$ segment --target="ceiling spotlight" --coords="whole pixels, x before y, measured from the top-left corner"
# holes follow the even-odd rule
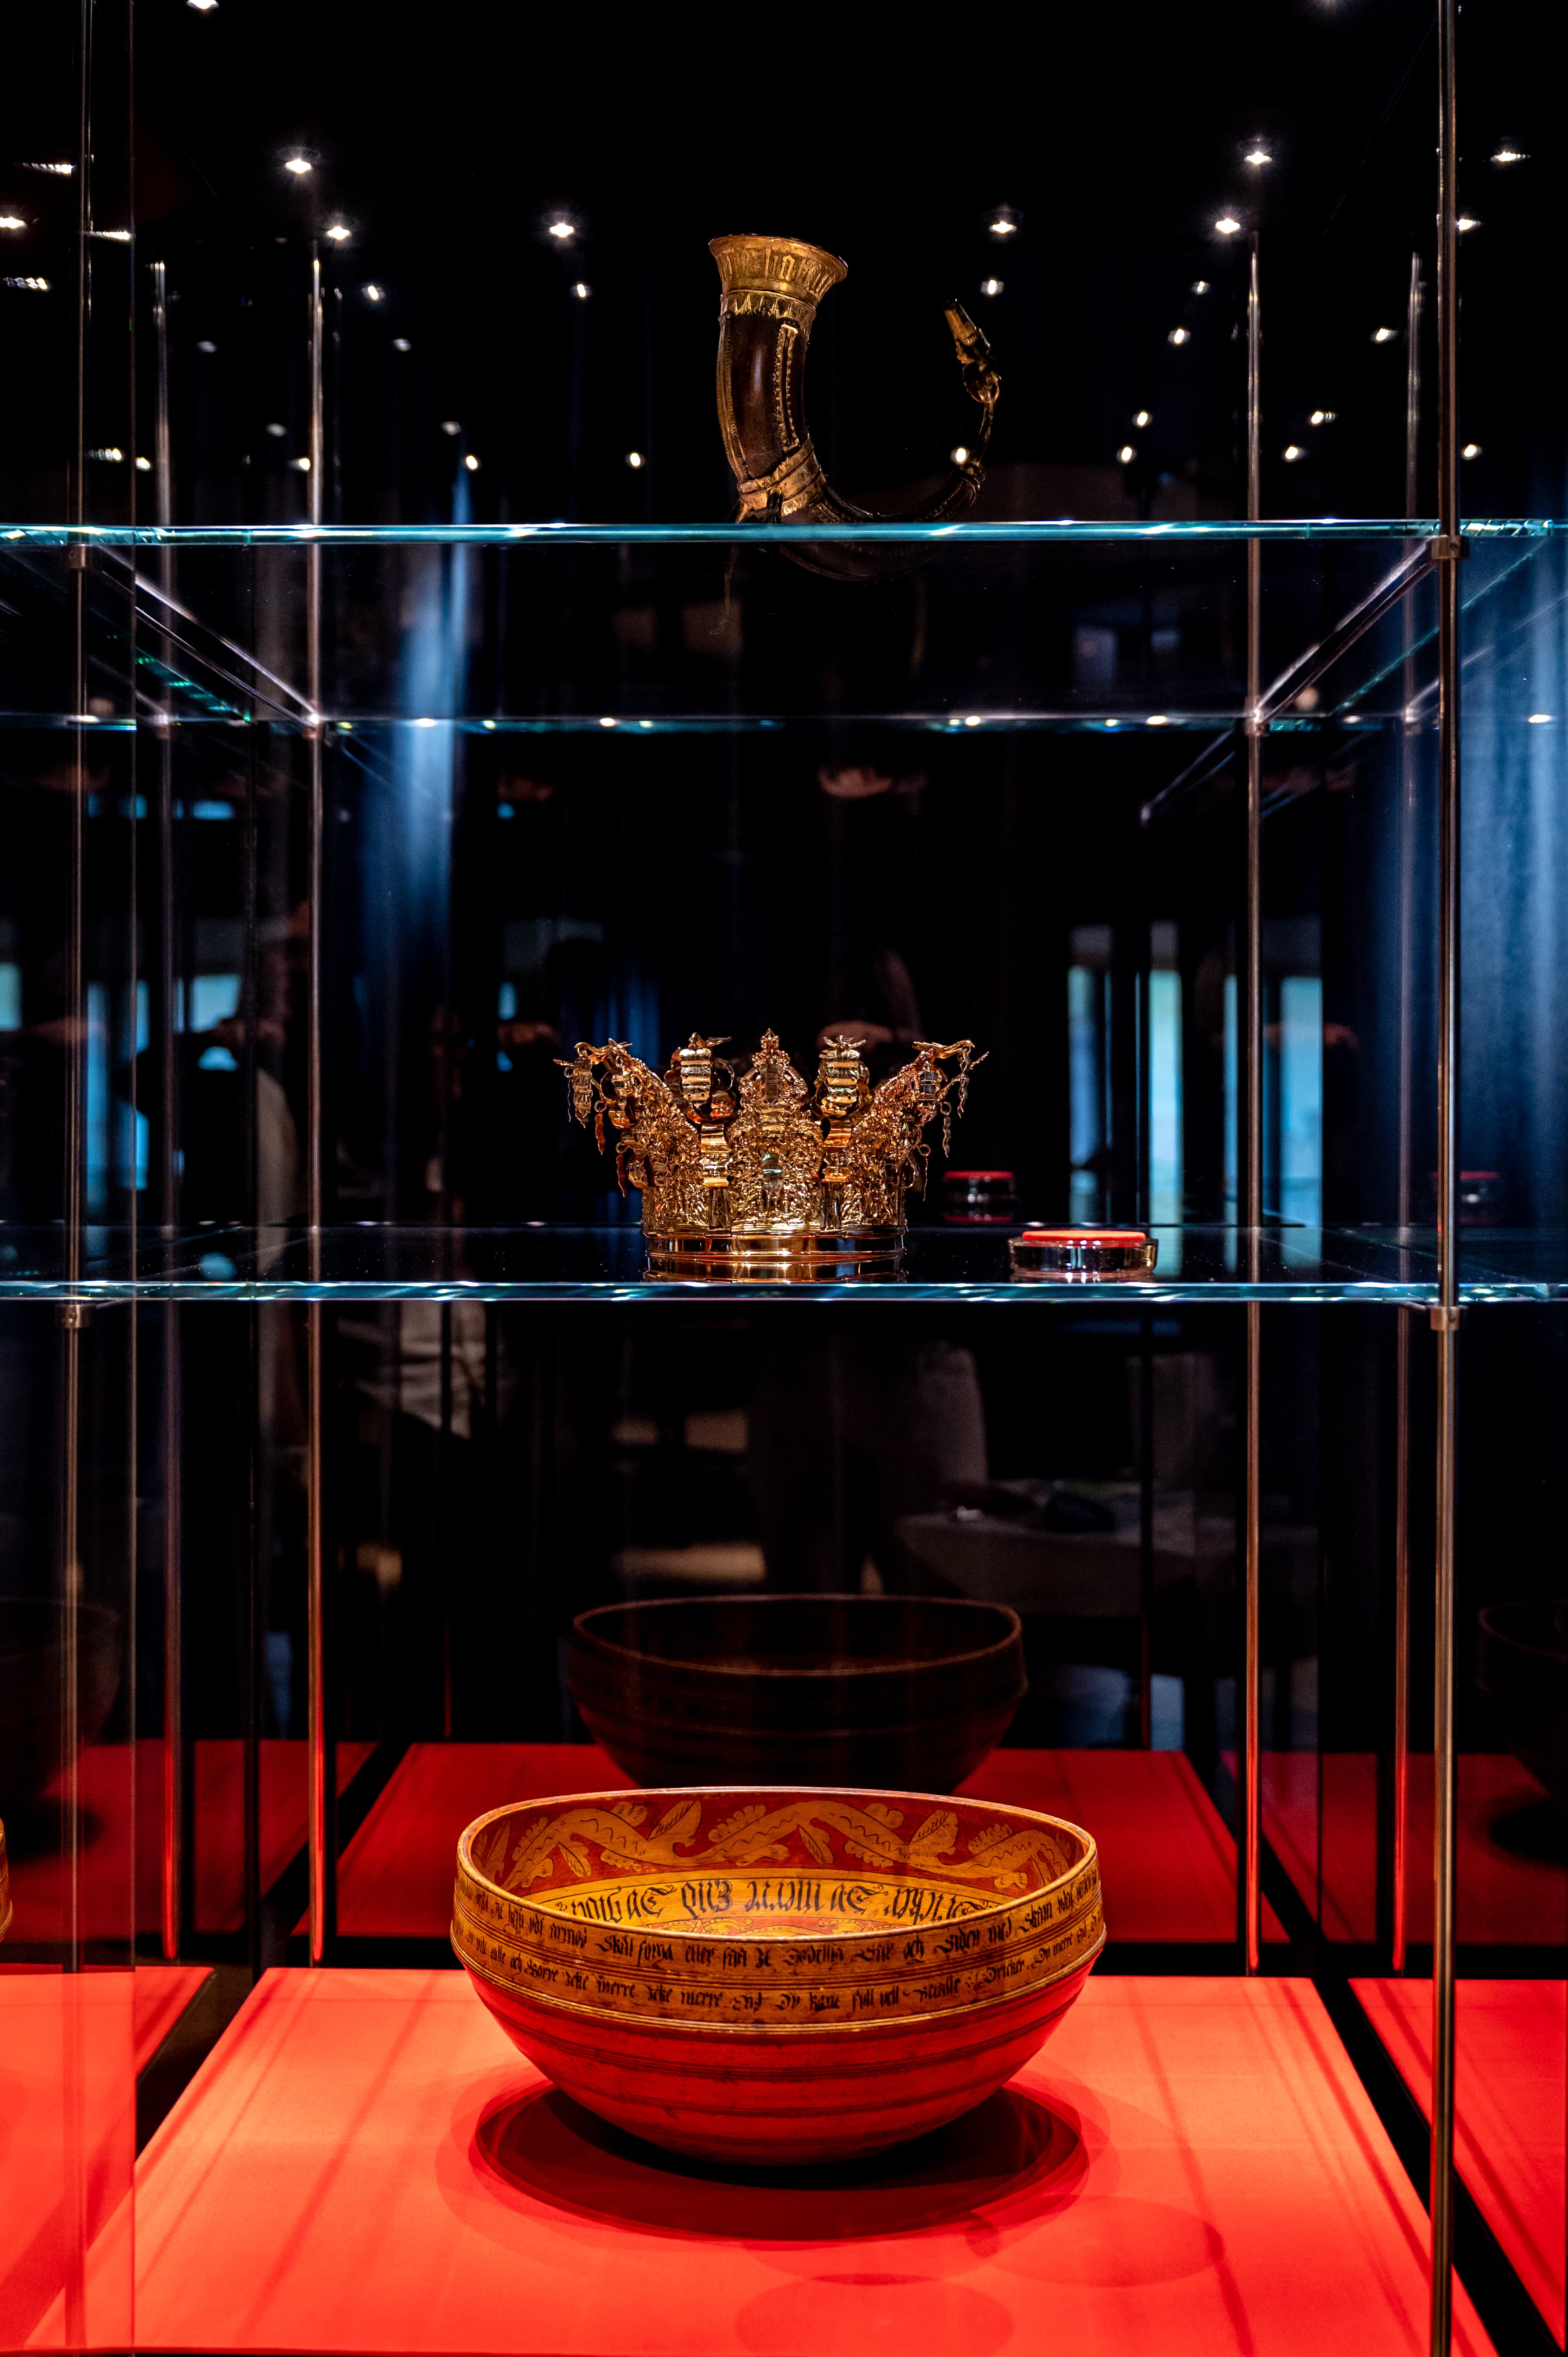
[[[997,296],[1004,291],[1004,282],[995,277],[988,277],[981,283],[980,292],[985,296]]]
[[[214,342],[209,339],[199,339],[195,347],[197,350],[204,354],[214,354],[217,349]]]
[[[286,429],[283,423],[268,423],[264,430],[268,436],[276,438],[284,438]]]
[[[1306,454],[1301,446],[1291,444],[1284,448],[1282,455],[1285,462],[1293,463],[1302,458]]]
[[[1133,421],[1135,427],[1142,429],[1145,428],[1151,424],[1151,414],[1145,409],[1142,409],[1135,414]]]
[[[1506,145],[1492,153],[1490,159],[1495,166],[1505,167],[1528,159],[1527,155],[1523,152]]]
[[[1241,230],[1242,224],[1232,213],[1225,213],[1214,222],[1214,227],[1218,233],[1226,236],[1236,234]]]
[[[1209,291],[1210,282],[1201,279],[1192,283],[1190,291],[1196,296],[1202,296]]]
[[[478,457],[470,453],[465,455],[464,463],[465,468],[471,473],[479,470],[480,462]]]
[[[412,347],[409,339],[403,337],[396,337],[392,339],[392,349],[404,354],[410,350]]]
[[[345,242],[350,238],[351,232],[346,225],[340,222],[335,222],[328,226],[325,233],[328,239],[338,243]]]
[[[124,463],[124,453],[118,447],[102,447],[90,449],[85,454],[89,459],[107,463]]]
[[[1119,464],[1130,465],[1135,458],[1137,454],[1133,445],[1122,445],[1116,453]]]
[[[988,223],[988,232],[993,240],[1004,241],[1015,233],[1018,225],[1010,210],[999,207]]]
[[[1273,160],[1269,151],[1260,142],[1246,153],[1244,160],[1250,167],[1260,167],[1268,164]]]
[[[635,448],[627,452],[625,462],[628,468],[635,470],[640,469],[644,464],[644,457],[642,453]]]
[[[215,8],[218,5],[218,0],[187,0],[187,5],[201,13],[206,13]]]
[[[291,468],[305,473],[311,472],[311,461],[308,456],[302,455],[292,458],[288,463]]]
[[[1167,341],[1176,346],[1183,346],[1190,340],[1189,331],[1184,327],[1178,327],[1169,331]]]
[[[564,216],[557,216],[547,223],[547,232],[553,238],[563,243],[571,242],[576,234],[576,225],[569,219]]]
[[[1316,427],[1334,421],[1336,414],[1332,410],[1317,409],[1310,414],[1309,423]]]
[[[1461,455],[1466,460],[1477,458],[1481,454],[1481,446],[1472,442],[1464,446]]]
[[[377,284],[368,284],[363,286],[362,291],[365,300],[377,305],[384,299],[384,290]]]
[[[960,467],[966,465],[971,455],[967,446],[959,445],[950,451],[950,459],[953,464]]]
[[[27,275],[23,276],[7,276],[0,280],[0,284],[11,288],[30,291],[49,291],[49,282],[43,276]]]
[[[587,283],[579,281],[575,283],[572,289],[573,296],[578,300],[585,301],[588,299],[591,293],[591,289]]]
[[[455,437],[460,434],[461,428],[458,421],[447,420],[441,423],[440,429],[443,434],[448,436]]]
[[[1462,234],[1481,226],[1481,222],[1477,218],[1466,215],[1460,215],[1455,222],[1456,230]]]
[[[1543,712],[1536,712],[1528,716],[1529,725],[1549,725],[1552,717],[1551,714]]]
[[[0,230],[10,231],[19,231],[27,227],[23,217],[9,214],[0,215]]]
[[[1381,345],[1389,343],[1396,339],[1398,332],[1394,328],[1381,326],[1374,330],[1372,339],[1375,344]]]
[[[1162,713],[1146,716],[1146,725],[1152,727],[1163,726],[1168,725],[1168,716]]]
[[[144,456],[137,456],[134,460],[134,468],[136,471],[144,472],[151,472],[152,461]]]
[[[284,168],[292,175],[302,177],[310,174],[314,167],[309,159],[300,155],[294,155],[285,159]]]

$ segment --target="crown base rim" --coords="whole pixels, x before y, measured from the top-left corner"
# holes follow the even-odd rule
[[[897,1263],[902,1259],[906,1232],[901,1228],[834,1231],[802,1229],[778,1231],[645,1231],[645,1240],[652,1264],[722,1266],[763,1264]]]

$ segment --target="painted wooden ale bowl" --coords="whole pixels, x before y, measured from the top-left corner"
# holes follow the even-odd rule
[[[1040,2046],[1080,1991],[1104,1941],[1096,1844],[1084,1830],[1057,1818],[993,1803],[892,1792],[757,1787],[577,1795],[510,1804],[477,1819],[458,1842],[452,1944],[483,2000],[524,2055],[584,2106],[659,2147],[739,2166],[805,2163],[869,2153],[937,2128],[996,2092]]]
[[[1021,1624],[1009,1608],[962,1598],[818,1594],[677,1598],[602,1608],[577,1617],[568,1660],[568,1682],[577,1707],[595,1738],[628,1776],[647,1786],[780,1782],[953,1790],[978,1766],[1005,1734],[1027,1689]]]

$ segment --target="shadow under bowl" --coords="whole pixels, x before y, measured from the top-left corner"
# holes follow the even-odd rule
[[[518,2048],[563,2091],[593,2113],[659,2147],[733,2167],[792,2166],[877,2152],[954,2120],[1002,2087],[1040,2046],[1079,1994],[1104,1940],[1096,1845],[1081,1828],[1033,1812],[920,1793],[740,1789],[581,1795],[507,1805],[469,1825],[459,1842],[452,1942],[479,1996]]]
[[[742,1781],[875,1784],[947,1792],[959,1786],[1005,1735],[1027,1688],[1018,1615],[1006,1607],[966,1599],[902,1596],[783,1595],[682,1598],[612,1606],[583,1614],[575,1621],[566,1673],[573,1699],[595,1739],[624,1772],[644,1785]]]
[[[1483,1609],[1478,1617],[1477,1685],[1493,1708],[1498,1727],[1509,1751],[1559,1803],[1568,1806],[1568,1600],[1548,1599],[1505,1603]]]

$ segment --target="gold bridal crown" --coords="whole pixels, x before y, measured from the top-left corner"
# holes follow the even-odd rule
[[[798,1072],[771,1030],[742,1069],[715,1052],[728,1042],[694,1035],[673,1054],[662,1078],[619,1042],[579,1043],[575,1060],[566,1063],[573,1114],[605,1147],[607,1125],[616,1133],[617,1181],[642,1189],[644,1232],[654,1261],[688,1265],[736,1260],[896,1258],[904,1234],[906,1194],[923,1192],[929,1125],[940,1114],[943,1151],[950,1150],[952,1119],[964,1109],[969,1074],[979,1061],[972,1042],[915,1041],[913,1060],[874,1088],[859,1045],[843,1037],[822,1044],[814,1086]]]

